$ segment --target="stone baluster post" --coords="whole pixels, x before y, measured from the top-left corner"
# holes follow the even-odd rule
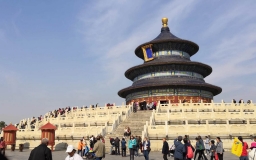
[[[165,121],[165,135],[168,135],[168,123],[169,122]]]

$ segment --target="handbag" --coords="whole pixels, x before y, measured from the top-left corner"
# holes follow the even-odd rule
[[[217,152],[214,153],[214,158],[215,160],[219,160]]]
[[[147,149],[149,153],[151,150],[151,149],[148,145]]]
[[[134,145],[131,147],[135,150],[138,148],[136,147],[138,146]]]

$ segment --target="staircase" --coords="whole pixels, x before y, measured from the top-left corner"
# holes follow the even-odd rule
[[[111,148],[109,137],[114,138],[118,137],[121,140],[124,136],[124,128],[127,126],[129,126],[131,130],[131,135],[138,136],[142,136],[142,132],[146,123],[146,121],[149,121],[152,113],[153,112],[148,110],[146,111],[139,111],[135,113],[132,113],[125,121],[121,122],[117,129],[110,134],[106,135],[105,140],[106,153],[109,153],[110,151],[110,146]],[[126,138],[127,144],[129,139],[130,138]]]

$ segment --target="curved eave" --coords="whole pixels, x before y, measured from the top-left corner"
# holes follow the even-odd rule
[[[131,80],[132,80],[136,77],[134,76],[130,76],[132,72],[136,71],[137,70],[146,68],[156,66],[173,65],[183,65],[198,66],[202,67],[202,68],[207,70],[207,74],[201,73],[199,74],[201,74],[205,77],[211,74],[212,72],[212,68],[208,65],[198,62],[186,61],[179,61],[163,62],[158,62],[160,61],[156,62],[152,61],[153,62],[146,63],[139,65],[133,67],[129,69],[125,72],[125,77]]]
[[[143,44],[142,44],[135,49],[135,53],[139,58],[144,59],[143,53],[141,47],[149,44],[153,44],[153,48],[154,48],[154,44],[166,44],[166,42],[168,46],[168,43],[174,43],[179,44],[179,48],[185,48],[182,50],[186,51],[186,48],[190,48],[189,51],[190,49],[189,53],[191,57],[192,56],[196,53],[198,52],[199,48],[199,47],[196,43],[186,40],[177,38],[175,39],[166,39],[154,40],[147,42]]]
[[[214,96],[215,96],[221,93],[222,91],[222,89],[220,87],[212,85],[207,83],[197,84],[188,84],[176,83],[172,83],[170,84],[158,84],[152,85],[138,86],[134,86],[128,87],[123,89],[118,92],[118,95],[123,98],[126,98],[127,95],[134,92],[144,90],[158,88],[170,87],[177,88],[181,87],[184,88],[190,88],[199,89],[199,88],[204,90],[212,92]]]

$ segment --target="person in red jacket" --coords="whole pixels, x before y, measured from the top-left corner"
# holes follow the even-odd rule
[[[6,145],[3,137],[1,137],[0,142],[0,153],[3,155],[5,155],[5,151]]]
[[[241,157],[240,155],[240,160],[248,160],[248,154],[247,150],[248,148],[248,144],[245,142],[243,142],[243,139],[240,135],[238,138],[242,143],[243,147]]]

